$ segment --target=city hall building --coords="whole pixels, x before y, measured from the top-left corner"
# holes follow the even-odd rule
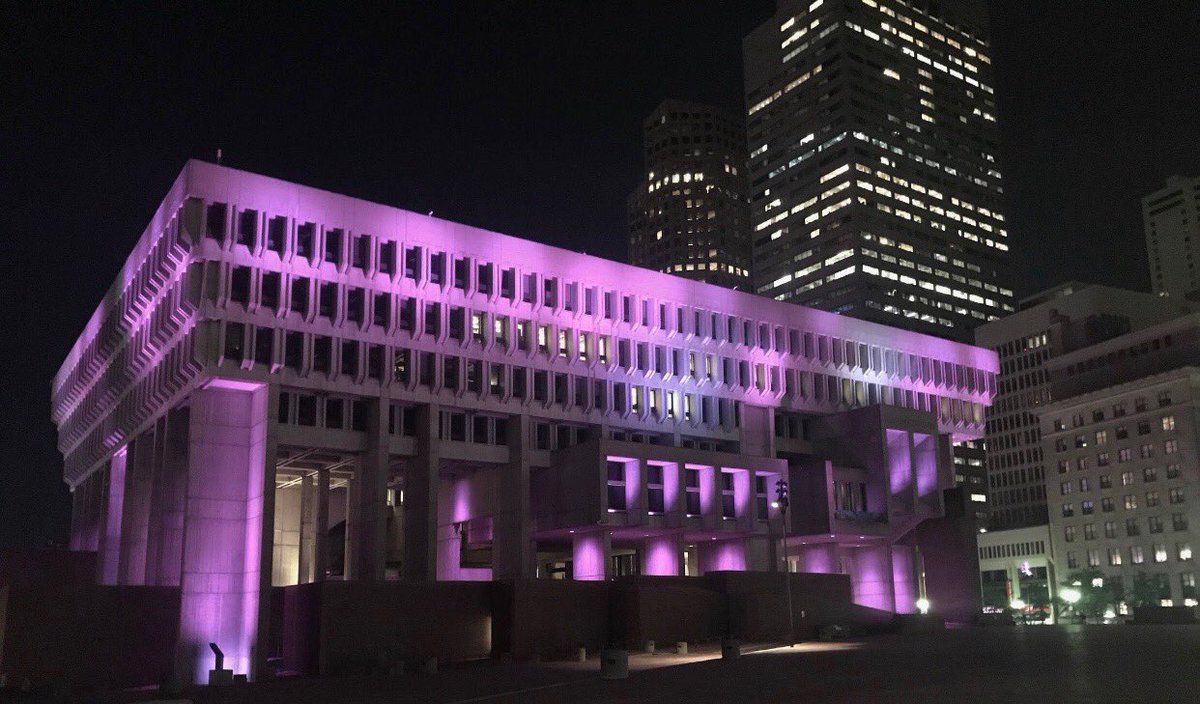
[[[207,163],[187,163],[53,381],[53,412],[73,501],[72,548],[96,553],[99,583],[179,588],[178,667],[194,677],[209,667],[208,642],[219,642],[235,672],[256,672],[263,654],[271,588],[320,581],[604,580],[629,575],[693,576],[719,571],[792,571],[847,574],[855,603],[909,613],[923,592],[925,568],[917,528],[945,513],[943,490],[953,486],[952,443],[982,437],[985,408],[995,392],[996,355],[987,350],[659,273]],[[786,515],[777,501],[781,480],[791,489]]]

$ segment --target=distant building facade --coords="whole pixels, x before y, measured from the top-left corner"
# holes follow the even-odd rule
[[[1124,593],[1127,601],[1146,598],[1146,584],[1150,585],[1149,601],[1170,605],[1197,605],[1194,529],[1200,525],[1200,360],[1200,316],[1191,314],[1059,356],[1045,364],[1052,399],[1041,411],[1042,448],[1048,464],[1049,523],[1053,549],[1063,578],[1073,571],[1097,569],[1105,582]],[[1139,576],[1144,580],[1140,596],[1136,587]]]
[[[997,398],[988,413],[986,444],[989,450],[985,487],[977,493],[986,494],[989,530],[1002,530],[1047,524],[1048,520],[1046,486],[1051,477],[1044,459],[1038,413],[1054,399],[1046,366],[1058,357],[1177,316],[1186,310],[1176,301],[1169,301],[1150,294],[1072,281],[1022,300],[1020,312],[978,327],[975,332],[976,344],[996,351],[1001,362]]]
[[[970,340],[973,327],[1014,311],[1011,264],[998,153],[997,109],[983,3],[886,0],[779,0],[776,13],[744,39],[744,59],[751,232],[755,291],[765,296],[960,340]]]
[[[1141,199],[1152,288],[1155,293],[1179,298],[1194,297],[1200,289],[1200,273],[1196,270],[1200,262],[1200,210],[1200,177],[1173,176],[1167,179],[1165,186]]]
[[[73,500],[72,548],[97,552],[100,583],[179,588],[178,672],[200,677],[211,662],[206,643],[219,642],[235,672],[259,673],[268,654],[271,588],[327,580],[605,579],[625,575],[701,575],[711,571],[780,570],[786,562],[798,571],[847,574],[857,604],[908,613],[935,575],[962,576],[953,564],[923,565],[924,555],[942,554],[925,530],[945,514],[943,491],[953,485],[952,444],[982,437],[985,409],[995,392],[996,355],[983,349],[633,267],[245,172],[194,161],[186,165],[53,381],[52,408]],[[775,501],[780,480],[791,485],[786,525]]]
[[[1053,616],[1051,607],[1058,590],[1056,565],[1048,524],[986,532],[977,536],[983,608],[988,611],[998,612],[1013,608],[1013,604],[1025,604],[1016,608],[1026,619],[1045,620]]]
[[[745,182],[746,155],[744,122],[713,106],[670,99],[662,102],[645,120],[643,137],[644,179],[629,197],[629,256],[634,265],[731,288],[749,290],[750,244]]]

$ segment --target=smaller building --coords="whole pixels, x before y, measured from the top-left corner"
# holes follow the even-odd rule
[[[1142,199],[1143,218],[1153,293],[1180,298],[1195,297],[1200,289],[1200,274],[1193,259],[1192,243],[1200,244],[1200,177],[1171,176],[1165,185]]]
[[[1048,526],[1042,525],[999,531],[983,532],[977,536],[982,600],[984,611],[997,612],[1013,607],[1023,613],[1027,621],[1051,622],[1053,618],[1053,601],[1057,593],[1056,565]]]
[[[1045,406],[1041,414],[1042,447],[1048,463],[1046,489],[1050,499],[1050,531],[1053,554],[1059,557],[1061,579],[1077,571],[1094,570],[1122,596],[1126,606],[1155,605],[1197,605],[1193,526],[1200,526],[1200,471],[1198,466],[1200,391],[1200,315],[1190,314],[1172,321],[1151,326],[1058,358],[1047,364],[1054,402]]]

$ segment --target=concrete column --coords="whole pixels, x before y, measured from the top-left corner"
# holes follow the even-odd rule
[[[275,508],[274,515],[272,581],[272,586],[287,586],[301,582],[300,570],[301,556],[301,537],[303,489],[300,481],[290,486],[275,489]]]
[[[507,439],[509,462],[504,469],[499,489],[499,508],[493,519],[493,579],[521,579],[531,576],[532,557],[530,542],[530,474],[528,445],[529,437],[529,418],[525,415],[509,416]]]
[[[99,572],[98,579],[101,584],[114,585],[119,583],[123,502],[126,470],[128,458],[128,445],[118,450],[110,460],[106,474],[107,486],[104,516],[99,551]]]
[[[328,538],[329,524],[330,474],[329,469],[319,469],[316,475],[316,495],[313,552],[313,581],[322,581],[326,580],[329,564],[329,542]]]
[[[893,611],[895,606],[893,583],[892,551],[888,545],[858,547],[852,550],[852,566],[850,572],[851,576],[853,601],[858,604],[882,610]]]
[[[163,513],[166,506],[165,489],[166,478],[163,470],[167,419],[165,415],[155,423],[151,463],[152,468],[149,491],[146,560],[143,584],[154,585],[159,584]]]
[[[573,542],[573,579],[583,581],[594,581],[605,580],[610,576],[611,536],[607,531],[595,531],[595,532],[575,534]]]
[[[309,583],[315,581],[314,572],[314,533],[316,513],[316,496],[314,478],[312,474],[305,474],[302,478],[300,484],[301,497],[299,550],[298,563],[298,579],[300,583]]]
[[[683,543],[681,534],[669,534],[646,538],[643,544],[642,557],[642,574],[656,576],[681,576],[683,572]]]
[[[350,574],[353,579],[379,581],[383,580],[386,561],[387,513],[386,497],[389,459],[388,410],[386,399],[377,398],[370,401],[367,423],[367,450],[358,460],[352,488],[348,527],[352,529],[354,541],[350,551]]]
[[[417,408],[417,419],[416,456],[409,461],[405,476],[404,536],[405,546],[402,570],[405,579],[416,581],[431,581],[436,579],[437,561],[437,526],[438,522],[437,499],[439,486],[440,442],[438,435],[438,415],[441,408],[434,403]]]
[[[129,449],[125,475],[124,500],[121,521],[120,534],[119,583],[131,585],[142,585],[146,583],[147,547],[154,469],[154,430],[148,430],[132,441]]]
[[[190,411],[187,407],[170,411],[167,418],[166,430],[161,471],[164,477],[162,496],[164,504],[161,520],[162,534],[159,547],[159,585],[179,586],[181,578],[181,564],[183,551],[185,510],[187,495]]]
[[[201,682],[213,662],[207,643],[216,642],[226,654],[226,667],[257,678],[265,661],[274,502],[275,446],[273,419],[275,392],[266,386],[217,381],[193,393],[190,399],[188,473],[182,566],[180,626],[176,654],[176,672],[185,680]]]

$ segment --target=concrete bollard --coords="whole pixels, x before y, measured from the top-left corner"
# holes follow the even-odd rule
[[[731,638],[726,638],[721,640],[721,651],[722,659],[728,660],[737,659],[740,655],[740,644],[738,641]]]
[[[576,652],[576,662],[586,662],[587,658],[587,652],[586,647],[579,647]]]
[[[627,679],[629,675],[628,660],[628,655],[627,651],[618,649],[603,649],[601,652],[601,679],[608,680]]]
[[[425,660],[423,666],[424,672],[427,674],[437,674],[438,670],[438,661],[436,657],[432,657]]]
[[[676,650],[678,654],[683,655],[688,654],[688,643],[685,641],[679,641],[676,645]]]
[[[646,644],[645,649],[646,653],[651,654],[655,654],[656,650],[656,642],[653,640],[649,640]]]

